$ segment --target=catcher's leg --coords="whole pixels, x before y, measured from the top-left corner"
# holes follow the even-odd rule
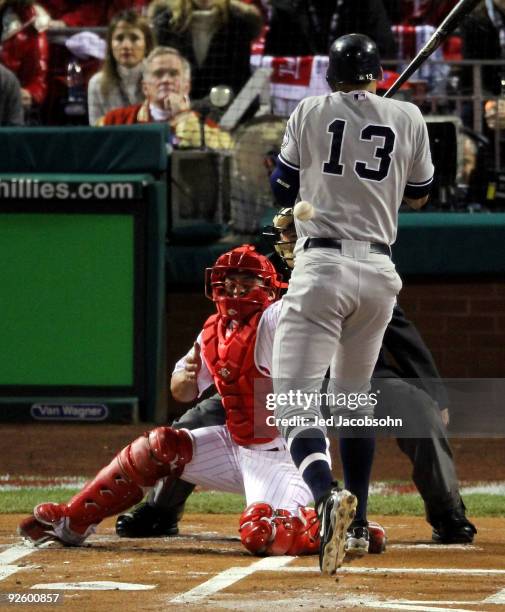
[[[247,507],[240,518],[239,529],[241,540],[246,549],[257,555],[291,555],[316,554],[319,549],[319,525],[316,512],[310,508],[300,508],[300,517],[292,516],[289,511],[280,509],[275,510],[267,503],[254,503]]]
[[[243,544],[252,553],[269,555],[290,554],[295,555],[316,553],[319,549],[318,521],[315,511],[306,507],[312,500],[311,492],[293,463],[289,452],[280,439],[272,442],[273,448],[266,450],[240,448],[241,467],[248,506],[240,519],[240,531]],[[255,501],[262,500],[262,504]]]
[[[118,516],[116,523],[116,533],[121,537],[131,537],[136,538],[166,536],[173,536],[179,534],[178,523],[183,515],[186,501],[194,488],[193,484],[172,477],[168,477],[156,483],[144,502],[129,512]],[[220,395],[216,394],[210,398],[204,400],[188,410],[176,421],[171,426],[176,429],[184,428],[191,431],[201,428],[220,425],[224,425],[225,415]]]
[[[97,476],[66,504],[43,503],[35,507],[33,515],[22,521],[19,527],[19,533],[37,545],[49,539],[57,539],[69,545],[80,545],[85,539],[104,518],[125,510],[141,500],[144,494],[143,488],[153,486],[158,479],[171,475],[179,476],[187,463],[191,460],[193,453],[192,441],[188,432],[167,427],[159,427],[138,438],[118,453],[111,463],[100,471]]]

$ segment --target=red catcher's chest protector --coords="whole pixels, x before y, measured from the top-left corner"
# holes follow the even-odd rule
[[[254,353],[258,324],[263,312],[257,312],[245,323],[241,323],[232,331],[228,333],[222,317],[217,314],[210,317],[204,325],[202,339],[202,354],[214,381],[216,387],[221,396],[226,416],[226,424],[234,441],[240,445],[269,442],[276,436],[276,432],[272,427],[272,435],[268,437],[255,437],[254,419],[256,419],[256,429],[264,432],[267,412],[263,401],[254,415],[254,380],[260,378],[268,378],[255,367]]]

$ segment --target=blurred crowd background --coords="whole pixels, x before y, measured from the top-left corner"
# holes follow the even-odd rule
[[[148,122],[166,122],[170,127],[169,151],[185,153],[171,166],[173,184],[178,191],[176,216],[231,223],[234,233],[254,232],[263,211],[272,205],[267,178],[280,145],[287,117],[302,97],[328,91],[324,78],[329,45],[339,35],[358,31],[373,37],[378,44],[386,71],[379,89],[385,92],[454,6],[458,0],[152,0],[38,0],[0,0],[0,125],[18,126],[120,125]],[[483,0],[467,19],[397,95],[420,106],[428,122],[438,181],[431,203],[431,210],[495,211],[505,209],[505,178],[502,174],[504,156],[502,132],[505,121],[505,0]],[[188,185],[183,172],[194,172],[197,162],[203,185]]]

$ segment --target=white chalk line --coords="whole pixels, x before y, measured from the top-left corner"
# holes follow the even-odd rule
[[[375,602],[371,604],[364,603],[365,607],[369,607],[390,610],[403,610],[407,611],[430,612],[446,612],[450,611],[455,612],[474,612],[473,610],[469,610],[465,608],[450,608],[435,606],[428,606],[424,605],[420,606],[416,605],[397,603],[393,601],[388,601],[386,602]]]
[[[485,569],[477,568],[473,569],[463,568],[390,568],[386,567],[382,568],[360,567],[343,567],[338,570],[338,574],[419,574],[430,575],[437,574],[444,575],[453,574],[473,576],[484,576],[505,575],[505,570],[497,569]],[[296,566],[283,568],[283,572],[302,573],[319,573],[319,568],[316,566]],[[273,571],[268,569],[262,571]]]
[[[26,568],[13,564],[17,561],[37,551],[37,548],[26,545],[14,545],[0,553],[0,580],[3,580],[12,575]]]
[[[488,603],[495,604],[505,604],[505,588],[499,591],[493,595],[485,599],[484,603],[490,604]]]
[[[193,603],[201,600],[226,588],[248,576],[258,571],[277,571],[284,567],[296,558],[291,556],[275,556],[262,559],[247,566],[230,568],[224,571],[205,582],[194,588],[169,600],[172,603]]]
[[[489,604],[490,603],[494,603],[498,604],[505,603],[505,599],[502,599],[505,593],[505,589],[495,594],[488,597],[482,600],[421,600],[399,599],[390,600],[396,604],[415,605],[419,606],[424,605],[480,605],[483,603]]]
[[[129,591],[150,590],[155,589],[157,585],[150,585],[135,583],[131,583],[108,581],[87,581],[83,582],[59,583],[44,583],[36,584],[30,587],[31,589],[54,590],[90,590],[94,591],[115,590]]]
[[[387,544],[387,550],[395,549],[406,550],[434,550],[441,552],[448,550],[454,551],[469,552],[482,551],[484,548],[473,545],[465,544],[429,544],[416,543],[412,544]]]

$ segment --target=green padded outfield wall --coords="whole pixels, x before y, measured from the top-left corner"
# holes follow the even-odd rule
[[[166,211],[167,127],[158,125],[105,128],[0,128],[0,421],[95,421],[130,422],[137,419],[161,422],[166,421],[167,399],[164,250],[166,231]]]
[[[124,215],[48,214],[5,214],[1,218],[0,266],[0,337],[3,341],[0,356],[0,385],[106,385],[129,386],[133,385],[134,249],[133,217]]]

